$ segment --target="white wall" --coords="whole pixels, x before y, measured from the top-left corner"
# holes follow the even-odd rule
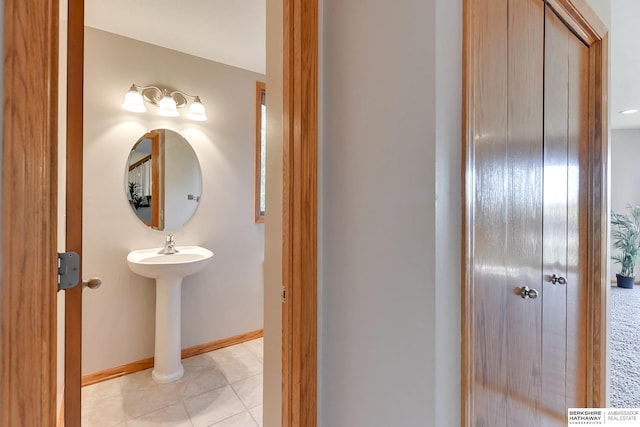
[[[322,426],[381,426],[397,425],[454,426],[460,423],[460,205],[462,1],[443,0],[406,2],[324,0],[322,33],[322,115],[322,241],[321,292],[320,417]]]
[[[627,205],[640,205],[640,166],[640,129],[618,129],[611,131],[610,150],[610,183],[611,209],[616,212],[623,213],[628,213]],[[620,268],[619,264],[610,263],[610,275],[612,280],[615,280],[615,274],[619,272]],[[613,249],[611,249],[612,254],[617,252]],[[640,273],[636,268],[636,275]]]
[[[587,2],[591,7],[597,14],[605,25],[610,29],[611,19],[611,7],[610,0],[587,0]]]
[[[462,183],[461,161],[462,151],[461,119],[462,89],[462,1],[436,0],[435,27],[436,50],[435,61],[436,68],[434,113],[435,117],[435,196],[432,207],[435,211],[434,272],[434,325],[435,381],[432,385],[434,396],[434,412],[428,419],[430,424],[436,426],[447,425],[456,426],[460,424],[461,340],[461,277],[460,273],[461,245],[462,201],[461,193]]]
[[[84,230],[84,277],[100,276],[104,282],[99,290],[83,292],[83,373],[90,373],[153,356],[155,290],[153,281],[133,274],[127,267],[126,256],[130,250],[162,246],[167,233],[148,229],[139,221],[130,208],[124,191],[125,167],[131,146],[149,129],[165,127],[181,133],[190,142],[200,161],[203,179],[202,198],[194,217],[182,228],[175,231],[177,245],[201,245],[214,251],[213,262],[201,273],[185,278],[182,290],[182,348],[205,343],[261,328],[263,324],[263,282],[264,228],[253,223],[253,173],[255,80],[264,80],[264,76],[96,30],[86,27],[85,37]],[[120,108],[124,94],[133,82],[142,85],[154,84],[199,95],[207,108],[208,122],[195,122],[180,118],[162,118],[152,113],[152,107],[144,114],[129,113]]]

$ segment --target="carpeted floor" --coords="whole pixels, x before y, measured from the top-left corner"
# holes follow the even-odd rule
[[[610,390],[610,407],[623,408],[640,408],[640,286],[636,285],[633,289],[623,289],[612,285],[609,299],[610,319],[610,377],[611,381]]]

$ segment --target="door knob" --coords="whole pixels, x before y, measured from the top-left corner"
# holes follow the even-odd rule
[[[567,282],[565,277],[559,276],[557,274],[553,274],[550,279],[550,282],[555,285],[558,284],[565,285]]]
[[[100,287],[102,283],[101,279],[97,277],[93,277],[87,281],[83,281],[82,284],[83,288],[96,289]]]
[[[533,299],[537,298],[538,294],[538,291],[534,289],[530,289],[528,286],[524,286],[520,288],[520,292],[519,294],[523,299],[527,299],[528,298]]]

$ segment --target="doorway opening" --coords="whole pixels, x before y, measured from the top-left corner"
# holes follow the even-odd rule
[[[265,3],[258,2],[216,2],[214,10],[201,3],[192,10],[176,10],[172,2],[139,2],[133,8],[127,2],[106,4],[84,0],[83,98],[82,109],[84,116],[80,152],[84,151],[82,176],[84,201],[82,249],[86,274],[100,275],[109,289],[83,294],[82,336],[83,384],[111,377],[114,371],[129,372],[149,366],[149,348],[153,349],[153,305],[155,290],[144,278],[133,275],[119,261],[106,268],[109,258],[122,259],[133,246],[153,247],[163,240],[166,233],[175,233],[177,245],[197,244],[215,250],[214,268],[205,275],[189,277],[182,291],[182,344],[188,353],[203,352],[261,330],[263,306],[262,261],[264,257],[264,224],[255,224],[245,201],[252,199],[253,188],[244,184],[252,181],[253,169],[243,170],[253,159],[254,93],[250,90],[257,80],[265,81]],[[181,156],[166,156],[162,164],[165,207],[162,223],[171,224],[170,206],[192,204],[197,213],[177,227],[168,225],[160,232],[149,229],[120,207],[117,186],[121,186],[120,153],[129,152],[135,139],[155,128],[172,130],[191,146],[200,166],[186,171],[200,170],[201,186],[182,192],[172,201],[170,187],[176,188],[176,180],[170,177],[171,159]],[[208,110],[209,121],[194,123],[182,117],[169,118],[157,116],[154,106],[147,104],[147,113],[135,114],[120,109],[121,100],[111,95],[117,86],[156,85],[198,95]],[[131,393],[121,393],[122,407],[130,409],[127,417],[140,415],[139,402],[127,400]],[[101,225],[108,222],[118,230],[128,230],[122,237],[101,235]],[[158,32],[158,22],[173,22],[168,31]],[[190,30],[214,29],[218,34],[193,34]],[[205,46],[213,50],[197,52],[204,47],[193,40],[212,40]],[[116,198],[104,197],[91,201],[93,194],[108,195],[111,191]],[[233,375],[223,374],[232,388]],[[116,12],[127,9],[127,20]],[[229,50],[238,56],[233,62],[229,58]],[[250,362],[255,372],[259,358]],[[80,9],[79,2],[71,2],[73,9]],[[252,357],[251,352],[245,352],[245,362]],[[163,141],[165,152],[172,141]],[[122,301],[127,301],[128,310],[122,310]],[[232,33],[223,35],[225,24]],[[243,40],[245,45],[231,44]],[[215,18],[223,22],[210,22]]]
[[[637,24],[640,13],[640,5],[633,1],[623,0],[611,3],[611,26],[610,31],[611,55],[610,102],[611,106],[610,159],[610,193],[611,213],[624,214],[634,223],[629,207],[640,205],[640,192],[635,184],[640,177],[637,166],[637,160],[640,156],[640,111],[640,101],[637,97],[639,83],[635,77],[640,70],[640,66],[635,62],[636,50],[630,40],[640,34]],[[640,346],[638,345],[637,326],[640,321],[640,302],[637,298],[640,291],[638,266],[634,266],[631,273],[624,272],[624,275],[635,277],[635,284],[629,289],[618,287],[616,274],[622,273],[622,265],[610,259],[609,264],[607,322],[609,334],[608,345],[608,407],[640,407],[640,373],[637,368],[640,358]],[[623,255],[621,251],[614,246],[616,228],[612,223],[609,247],[611,257]]]
[[[637,142],[640,137],[640,129],[611,129],[611,231],[609,244],[611,256],[607,311],[608,337],[608,407],[619,408],[631,408],[640,407],[640,372],[637,368],[640,358],[639,334],[637,326],[640,321],[640,282],[636,281],[637,269],[634,264],[639,261],[640,255],[633,254],[640,246],[640,234],[637,229],[640,225],[640,195],[634,185],[636,172],[635,160],[640,154]]]
[[[2,341],[3,355],[0,377],[2,383],[0,401],[3,425],[56,425],[56,344],[55,339],[56,311],[55,284],[56,278],[56,173],[57,155],[56,144],[57,120],[58,0],[25,0],[20,2],[8,2],[5,6],[5,60],[3,164],[3,205],[12,207],[3,211]],[[304,2],[303,8],[300,0],[284,0],[280,12],[284,37],[276,34],[282,45],[285,91],[283,99],[285,165],[294,169],[284,179],[289,204],[286,209],[289,225],[283,227],[287,247],[283,268],[288,271],[287,294],[297,296],[287,301],[283,322],[289,332],[283,335],[288,353],[283,360],[283,425],[316,425],[316,328],[315,311],[304,310],[306,306],[315,308],[316,274],[307,266],[315,266],[318,247],[315,239],[292,245],[292,234],[316,222],[317,210],[315,203],[299,205],[301,199],[317,199],[316,155],[310,165],[292,167],[288,162],[317,149],[317,77],[318,13],[317,2]],[[81,51],[83,26],[81,19],[76,41]],[[23,97],[25,84],[36,101]],[[70,400],[79,405],[80,395],[72,395]],[[305,313],[304,323],[300,323],[300,313]],[[44,30],[33,33],[33,25]],[[70,427],[80,422],[66,422]],[[69,383],[66,392],[75,385]],[[77,359],[73,366],[81,366]]]

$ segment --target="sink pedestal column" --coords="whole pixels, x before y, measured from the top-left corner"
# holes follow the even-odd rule
[[[182,377],[185,372],[181,363],[181,290],[182,278],[157,278],[156,283],[156,312],[154,368],[152,372],[152,378],[159,383],[166,383],[174,381]]]
[[[210,250],[196,246],[182,246],[176,248],[177,254],[164,254],[161,248],[154,248],[131,251],[127,256],[127,263],[132,271],[144,277],[156,279],[156,314],[155,337],[155,357],[152,377],[156,382],[165,383],[174,381],[182,377],[184,372],[181,362],[181,292],[182,278],[196,273],[202,270],[212,258],[213,254]]]

